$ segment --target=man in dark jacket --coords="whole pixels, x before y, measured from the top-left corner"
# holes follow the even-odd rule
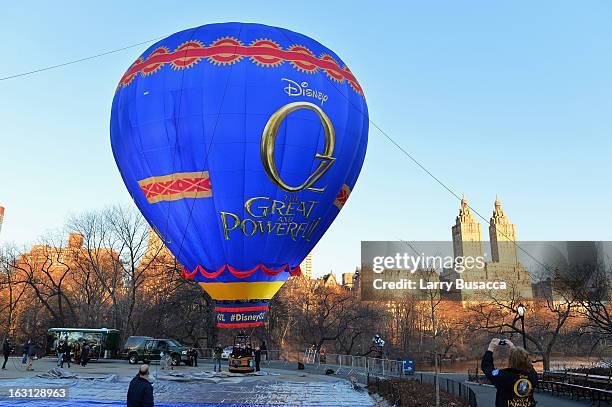
[[[261,350],[260,347],[256,347],[254,354],[255,362],[255,369],[256,371],[260,371],[261,354]]]
[[[497,391],[495,407],[535,407],[536,403],[533,397],[534,390],[537,385],[538,379],[537,374],[533,368],[528,353],[522,348],[516,347],[507,339],[502,341],[495,337],[490,344],[482,359],[481,366],[482,370],[491,383],[495,386]],[[507,346],[510,350],[508,368],[500,370],[495,368],[493,360],[493,354],[500,345]]]
[[[217,372],[217,367],[219,372],[221,372],[221,362],[223,351],[223,349],[220,344],[217,344],[213,349],[213,357],[214,371]],[[237,356],[236,353],[237,351],[235,347],[232,352],[232,354]]]
[[[3,350],[4,362],[2,366],[2,370],[6,370],[6,364],[8,360],[9,356],[13,349],[11,345],[10,340],[6,337],[3,343]]]
[[[148,379],[149,375],[149,366],[145,364],[140,366],[139,373],[131,380],[127,395],[127,407],[153,407],[154,405],[153,388]]]
[[[197,349],[195,348],[193,349],[192,350],[192,356],[193,362],[192,366],[197,367],[198,367],[198,360],[199,354]]]
[[[90,348],[89,344],[85,342],[83,345],[82,351],[81,354],[81,366],[85,367],[87,365],[89,357],[90,349]]]
[[[67,340],[63,343],[61,352],[63,356],[61,361],[60,366],[62,369],[64,367],[64,363],[67,363],[69,369],[71,366],[71,355],[72,349],[70,345]]]

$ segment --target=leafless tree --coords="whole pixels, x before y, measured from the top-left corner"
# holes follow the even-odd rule
[[[315,345],[317,352],[327,342],[332,342],[345,352],[351,353],[357,339],[365,333],[372,318],[372,310],[360,303],[353,292],[337,286],[331,287],[320,285],[312,289],[305,289],[301,294],[301,301],[296,303],[295,313],[297,322],[296,326],[299,330],[303,343]]]
[[[68,284],[73,272],[72,264],[74,264],[62,250],[63,244],[59,237],[49,236],[43,240],[41,245],[32,250],[29,255],[22,255],[14,264],[14,269],[17,273],[14,284],[25,284],[34,294],[37,299],[51,316],[53,323],[62,326],[76,319],[76,311],[72,302],[69,284]]]
[[[540,356],[545,370],[549,370],[551,355],[562,333],[562,329],[568,321],[573,316],[572,312],[576,304],[573,298],[557,297],[556,301],[551,298],[527,302],[522,298],[512,296],[506,300],[494,299],[489,302],[484,302],[470,305],[470,309],[475,313],[478,329],[496,335],[524,335],[528,344],[532,344],[536,349],[535,353]],[[522,328],[517,322],[517,309],[520,303],[527,305],[528,313],[525,318],[525,332],[522,332]]]
[[[26,285],[22,284],[17,284],[17,276],[15,272],[15,268],[19,255],[15,247],[4,246],[0,248],[0,297],[3,299],[0,302],[0,315],[4,316],[3,325],[9,336],[14,336],[16,324],[15,325],[17,311],[22,298],[26,292]]]

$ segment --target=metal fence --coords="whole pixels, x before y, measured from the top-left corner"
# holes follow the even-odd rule
[[[302,352],[291,352],[279,350],[269,350],[262,355],[261,365],[275,367],[286,367],[292,363],[297,367],[298,362],[312,370],[319,370],[323,372],[330,368],[337,374],[364,376],[364,384],[366,375],[377,375],[387,377],[401,377],[403,373],[403,362],[401,361],[349,355],[322,353],[309,350]],[[211,348],[198,348],[199,358],[206,359],[212,359],[213,352]]]
[[[412,380],[430,384],[435,386],[436,375],[419,373],[409,378],[397,379],[393,379],[377,376],[368,378],[368,385],[376,391],[377,393],[391,401],[395,405],[402,406],[402,393],[396,384],[398,380]],[[471,407],[477,407],[477,401],[475,392],[468,386],[463,383],[450,379],[438,376],[440,390],[461,399]]]
[[[363,384],[375,386],[379,394],[389,396],[397,405],[401,405],[401,395],[393,383],[392,379],[401,380],[416,380],[422,383],[435,384],[436,377],[432,374],[424,373],[419,373],[409,376],[404,375],[403,368],[403,361],[347,355],[323,353],[312,350],[307,350],[303,352],[291,352],[280,350],[269,350],[262,355],[261,365],[275,368],[300,368],[300,363],[305,368],[319,372],[324,373],[330,368],[334,374],[353,378]],[[476,395],[473,390],[463,383],[451,379],[438,377],[441,390],[462,399],[471,407],[477,407]],[[208,359],[212,358],[212,348],[200,348],[198,351],[200,358]]]

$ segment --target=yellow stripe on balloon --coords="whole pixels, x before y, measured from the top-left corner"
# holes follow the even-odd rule
[[[257,299],[266,300],[271,299],[282,286],[285,283],[281,281],[274,281],[272,282],[239,282],[223,283],[219,282],[213,283],[207,283],[201,282],[199,283],[203,290],[207,292],[214,300],[236,300]]]

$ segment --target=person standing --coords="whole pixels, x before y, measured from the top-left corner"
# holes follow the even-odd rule
[[[37,350],[37,346],[32,340],[28,340],[29,343],[27,351],[27,361],[28,361],[26,370],[29,371],[33,371],[33,362],[35,355],[36,357]]]
[[[217,372],[217,365],[218,367],[218,371],[221,372],[221,361],[223,350],[220,345],[221,344],[218,344],[214,347],[213,351],[213,355],[214,371]]]
[[[63,360],[63,352],[64,342],[62,341],[58,341],[56,348],[57,358],[57,364],[56,362],[57,367],[61,367],[61,364]]]
[[[27,361],[28,349],[30,345],[31,340],[27,340],[22,346],[22,359],[21,363],[23,364],[27,364]]]
[[[131,380],[127,395],[127,407],[153,407],[154,405],[153,387],[149,381],[149,367],[146,363],[140,366],[138,374]]]
[[[2,370],[6,370],[6,364],[11,353],[13,349],[9,339],[6,337],[3,343],[3,350],[4,362],[2,366]]]
[[[260,346],[261,354],[263,359],[261,360],[267,361],[268,359],[267,348],[265,340],[264,342],[263,340]]]
[[[199,366],[198,365],[198,350],[195,348],[194,348],[189,351],[190,366],[195,367]]]
[[[75,343],[73,348],[74,350],[74,357],[75,363],[80,364],[81,356],[81,344],[77,342],[78,343]]]
[[[67,363],[69,369],[71,366],[71,352],[72,350],[70,345],[67,340],[63,343],[62,350],[62,356],[63,354],[62,360],[60,366],[62,368],[64,367],[64,363]]]
[[[502,341],[498,338],[493,338],[490,343],[487,350],[483,356],[481,364],[481,368],[485,375],[496,388],[496,398],[495,407],[519,406],[524,407],[535,407],[536,403],[533,396],[538,380],[537,374],[533,368],[528,352],[523,348],[514,346],[512,342],[506,339]],[[500,345],[504,346],[508,346],[510,350],[508,362],[508,368],[500,370],[494,367],[493,355]]]
[[[256,347],[254,354],[255,362],[255,371],[260,371],[261,353],[262,353],[260,347]]]
[[[90,348],[89,344],[86,341],[83,345],[82,351],[81,354],[81,366],[84,367],[86,366],[89,358]]]

